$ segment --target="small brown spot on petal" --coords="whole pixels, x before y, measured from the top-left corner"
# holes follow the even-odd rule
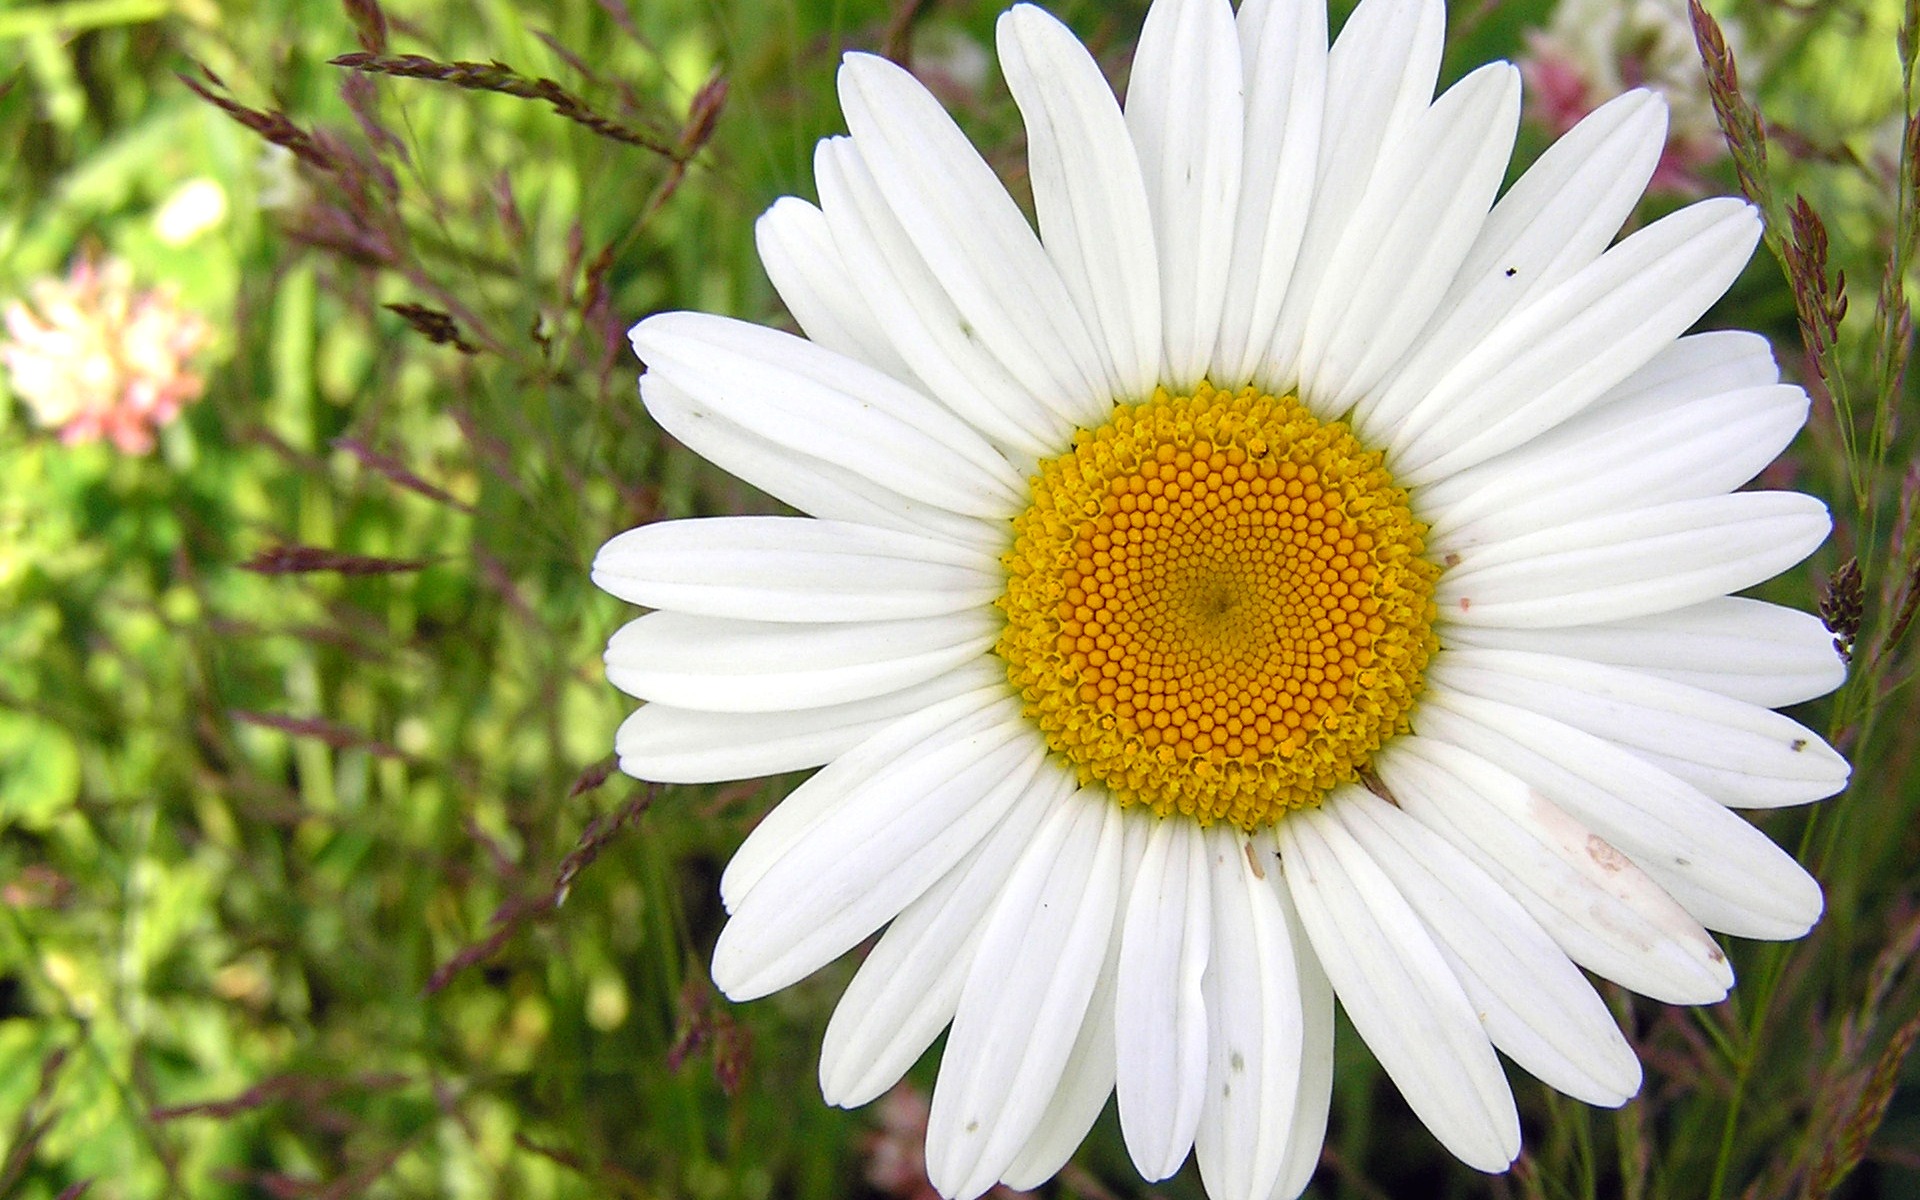
[[[1803,738],[1795,738],[1790,744],[1790,749],[1795,752],[1799,752],[1804,751],[1808,744],[1808,740]]]
[[[1628,866],[1628,860],[1619,850],[1597,834],[1590,834],[1587,841],[1587,853],[1602,869],[1615,874]]]

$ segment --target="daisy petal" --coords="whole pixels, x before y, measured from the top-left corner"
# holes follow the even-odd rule
[[[934,704],[1004,682],[1004,672],[984,657],[911,687],[862,700],[820,708],[767,713],[719,713],[655,704],[644,705],[625,720],[614,738],[621,771],[633,777],[658,783],[701,783],[753,778],[819,766],[835,759],[900,718]]]
[[[1245,155],[1225,304],[1211,373],[1214,383],[1230,387],[1251,381],[1263,368],[1305,230],[1313,192],[1326,97],[1328,52],[1325,8],[1321,0],[1244,0],[1235,16],[1246,84],[1245,145],[1259,149]]]
[[[1428,672],[1434,684],[1525,708],[1618,744],[1732,807],[1763,808],[1802,804],[1833,795],[1846,786],[1851,767],[1815,733],[1781,714],[1694,688],[1613,667],[1550,655],[1497,650],[1457,650],[1435,660]]]
[[[991,169],[932,95],[903,68],[876,55],[847,54],[838,76],[839,97],[853,140],[892,212],[977,339],[1038,399],[1065,420],[1079,421],[1104,410],[1108,401],[1108,380],[1079,311],[1030,226]]]
[[[1421,334],[1414,351],[1355,408],[1359,428],[1372,442],[1387,442],[1395,423],[1500,321],[1598,257],[1635,207],[1665,143],[1666,106],[1656,93],[1635,89],[1597,108],[1547,150],[1493,208],[1427,330]]]
[[[959,513],[979,517],[1006,517],[1018,512],[1024,493],[1022,477],[989,444],[963,422],[910,387],[875,369],[789,334],[705,313],[667,313],[644,320],[630,332],[635,351],[650,369],[736,425],[769,440],[871,478],[875,482]]]
[[[861,153],[850,138],[824,139],[815,150],[815,177],[825,215],[841,256],[868,292],[874,311],[898,353],[940,401],[988,438],[1029,458],[1051,453],[1072,426],[1033,394],[989,348],[982,344],[971,321],[963,313],[893,213]]]
[[[660,427],[689,449],[777,499],[817,517],[850,521],[944,538],[966,545],[999,546],[1004,540],[1004,525],[999,527],[940,508],[887,487],[860,473],[796,451],[741,427],[651,372],[641,379],[640,389],[645,406]]]
[[[1287,1166],[1302,1067],[1304,1027],[1295,950],[1290,926],[1265,873],[1276,865],[1265,847],[1257,849],[1240,830],[1217,824],[1203,833],[1211,891],[1213,941],[1204,982],[1208,1044],[1207,1088],[1193,1148],[1208,1194],[1221,1200],[1264,1200],[1273,1192]]]
[[[1551,627],[1620,620],[1687,606],[1759,583],[1802,561],[1823,542],[1832,524],[1824,505],[1813,497],[1791,492],[1745,492],[1671,503],[1624,513],[1606,514],[1456,552],[1434,598],[1451,623],[1521,627]]]
[[[1667,403],[1678,403],[1695,396],[1720,394],[1779,384],[1781,376],[1769,341],[1762,335],[1744,331],[1721,330],[1692,334],[1677,339],[1595,402],[1595,406],[1664,397]]]
[[[1102,793],[1081,793],[1059,806],[1037,834],[996,901],[963,988],[932,1099],[926,1153],[929,1178],[943,1196],[966,1200],[982,1195],[1009,1168],[1045,1117],[1045,1108],[1064,1073],[1106,958],[1119,898],[1123,833],[1120,809]]]
[[[1639,1062],[1592,985],[1517,901],[1438,834],[1361,788],[1342,788],[1327,805],[1422,918],[1481,1019],[1494,1045],[1543,1082],[1589,1103],[1616,1108],[1637,1091],[1642,1078]]]
[[[758,824],[729,861],[720,881],[721,900],[729,913],[736,912],[752,888],[818,824],[845,806],[849,797],[875,777],[960,739],[987,731],[1007,720],[1008,691],[1002,681],[928,706],[887,725],[815,774],[777,805]]]
[[[1060,1171],[1086,1136],[1114,1090],[1117,1072],[1116,1009],[1122,920],[1116,919],[1110,928],[1108,949],[1082,1025],[1059,1083],[1041,1121],[1000,1182],[1016,1191],[1031,1191]],[[1128,882],[1137,874],[1152,827],[1163,822],[1138,810],[1123,812],[1122,885],[1117,912],[1125,913]]]
[[[1813,614],[1748,598],[1729,596],[1666,612],[1601,624],[1544,629],[1521,629],[1459,625],[1449,632],[1449,645],[1547,653],[1621,667],[1703,689],[1768,709],[1795,704],[1832,692],[1845,680],[1846,666],[1836,648],[1834,634]]]
[[[1432,100],[1443,48],[1446,18],[1441,0],[1363,0],[1351,14],[1329,52],[1325,103],[1313,197],[1289,288],[1276,328],[1262,384],[1282,388],[1297,379],[1302,336],[1309,314],[1329,287],[1344,283],[1327,277],[1328,267],[1382,159],[1383,149],[1396,143]]]
[[[1742,937],[1778,940],[1802,937],[1820,916],[1823,904],[1820,886],[1800,865],[1752,825],[1686,783],[1610,743],[1556,721],[1504,703],[1450,693],[1423,707],[1420,720],[1422,732],[1473,752],[1517,776],[1627,855],[1706,927]]]
[[[1527,441],[1590,405],[1668,344],[1718,300],[1749,259],[1760,234],[1760,219],[1746,203],[1723,198],[1701,201],[1631,235],[1581,271],[1508,317],[1427,391],[1394,432],[1387,458],[1403,486],[1430,483]]]
[[[1294,1113],[1280,1176],[1270,1200],[1293,1200],[1303,1192],[1319,1164],[1327,1127],[1334,1067],[1335,1032],[1333,988],[1310,943],[1285,877],[1285,864],[1279,860],[1277,844],[1269,834],[1270,851],[1276,856],[1267,878],[1287,919],[1301,1001],[1303,1028],[1301,1068],[1297,1082]]]
[[[977,611],[903,620],[807,625],[711,618],[674,612],[655,612],[628,623],[610,639],[606,652],[607,679],[622,690],[639,699],[713,712],[766,712],[823,707],[875,697],[920,683],[958,667],[989,649],[998,633],[992,612]]]
[[[1415,339],[1458,272],[1487,216],[1511,155],[1520,112],[1520,74],[1511,64],[1495,63],[1472,72],[1420,114],[1395,143],[1389,145],[1323,277],[1328,284],[1316,298],[1302,334],[1300,384],[1319,412],[1342,413],[1372,388]]]
[[[1045,818],[1073,791],[1073,777],[1068,772],[1042,768],[996,828],[961,863],[903,909],[864,960],[834,1010],[823,1039],[819,1071],[822,1094],[828,1103],[846,1109],[865,1105],[893,1087],[951,1020],[987,913],[1011,871]]]
[[[1295,810],[1275,827],[1291,894],[1312,945],[1350,1019],[1417,1116],[1451,1152],[1478,1171],[1504,1171],[1519,1153],[1519,1120],[1507,1082],[1470,1002],[1420,919],[1380,868],[1333,814],[1321,808]]]
[[[1034,1191],[1065,1167],[1086,1137],[1113,1092],[1115,1075],[1115,1042],[1113,961],[1105,963],[1079,1034],[1070,1053],[1061,1080],[1039,1124],[1000,1182],[1017,1193]]]
[[[801,330],[815,343],[875,367],[899,379],[912,381],[913,375],[892,345],[834,243],[823,212],[798,197],[781,197],[760,217],[755,226],[756,246],[770,280]]]
[[[1784,449],[1805,421],[1809,400],[1800,388],[1777,385],[1674,402],[1660,396],[1597,407],[1582,413],[1524,446],[1423,489],[1421,504],[1436,515],[1428,545],[1436,555],[1509,539],[1583,518],[1728,493],[1754,477]]]
[[[1025,119],[1034,200],[1044,247],[1103,349],[1116,400],[1141,400],[1151,395],[1158,378],[1162,321],[1159,264],[1141,169],[1121,110],[1098,65],[1069,30],[1042,8],[1019,3],[999,18],[997,38],[1002,70]]]
[[[1669,1003],[1698,1004],[1722,1000],[1733,980],[1725,955],[1693,918],[1618,850],[1505,771],[1458,747],[1420,735],[1399,738],[1376,758],[1375,765],[1400,808],[1457,847],[1518,900],[1576,963],[1635,991]]]
[[[1161,0],[1150,7],[1135,54],[1124,112],[1143,172],[1159,255],[1168,385],[1187,388],[1207,375],[1224,305],[1242,168],[1245,109],[1241,54],[1229,0]]]
[[[859,524],[801,518],[748,516],[663,521],[630,530],[608,541],[594,560],[593,581],[604,590],[633,604],[705,616],[778,622],[841,622],[934,616],[985,607],[1005,588],[995,557],[940,541]]]
[[[982,732],[959,739],[870,777],[802,836],[773,864],[735,910],[713,951],[712,973],[717,986],[734,1001],[756,998],[793,984],[857,945],[961,861],[997,825],[1042,765],[1044,747],[1017,717]]]
[[[1158,820],[1131,889],[1120,952],[1117,1024],[1130,1033],[1120,1041],[1117,1084],[1121,1129],[1133,1162],[1148,1182],[1171,1177],[1188,1155],[1199,1120],[1207,1078],[1208,1014],[1201,986],[1211,945],[1211,903],[1205,838],[1197,826],[1184,820]]]

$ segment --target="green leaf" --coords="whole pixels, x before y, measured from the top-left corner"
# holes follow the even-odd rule
[[[0,819],[38,828],[49,824],[76,800],[80,783],[80,758],[71,738],[60,728],[48,722],[19,714],[0,713]]]

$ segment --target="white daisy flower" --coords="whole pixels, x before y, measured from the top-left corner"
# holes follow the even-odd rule
[[[882,1095],[950,1024],[929,1116],[927,1169],[947,1197],[1035,1185],[1061,1168],[1113,1092],[1128,1150],[1145,1179],[1170,1176],[1192,1151],[1215,1200],[1295,1196],[1316,1166],[1328,1116],[1335,996],[1417,1115],[1465,1163],[1498,1172],[1517,1156],[1520,1123],[1496,1049],[1550,1086],[1596,1105],[1621,1105],[1641,1084],[1637,1059],[1580,968],[1667,1003],[1717,1002],[1733,977],[1709,930],[1770,940],[1802,936],[1822,911],[1818,884],[1732,809],[1801,804],[1839,791],[1849,768],[1813,731],[1769,710],[1831,691],[1844,671],[1818,619],[1732,594],[1793,566],[1824,540],[1830,518],[1815,498],[1740,488],[1788,444],[1808,410],[1755,334],[1684,334],[1748,261],[1761,227],[1745,203],[1708,199],[1610,244],[1659,160],[1667,115],[1657,96],[1634,91],[1593,112],[1497,200],[1520,113],[1517,71],[1497,62],[1433,98],[1445,23],[1440,0],[1364,0],[1329,50],[1322,0],[1156,0],[1142,32],[1124,108],[1066,27],[1025,4],[1000,18],[999,61],[1027,125],[1038,233],[958,128],[911,75],[876,57],[850,55],[838,76],[850,133],[817,148],[818,205],[782,198],[758,225],[763,262],[807,339],[706,314],[665,313],[633,329],[647,410],[686,446],[810,516],[683,519],[623,533],[599,553],[595,581],[650,612],[611,639],[608,678],[646,703],[617,735],[622,769],[648,781],[707,782],[822,767],[764,819],[726,869],[714,979],[736,1001],[788,987],[880,932],[827,1027],[819,1075],[827,1101],[853,1107]]]

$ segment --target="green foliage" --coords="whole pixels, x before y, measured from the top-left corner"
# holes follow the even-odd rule
[[[784,323],[753,254],[752,219],[779,193],[808,194],[813,141],[840,128],[831,72],[841,48],[990,47],[996,0],[890,5],[878,0],[408,2],[66,0],[0,10],[0,293],[16,296],[87,249],[113,253],[215,323],[206,394],[145,458],[60,443],[0,395],[0,1197],[289,1196],[834,1196],[858,1191],[871,1116],[826,1109],[813,1082],[817,1041],[845,971],[735,1009],[706,983],[721,865],[760,813],[792,784],[646,789],[609,772],[613,731],[629,706],[602,681],[597,654],[627,612],[587,584],[590,555],[612,533],[658,516],[767,510],[771,502],[663,441],[638,406],[624,328],[647,312],[685,306]],[[1786,214],[1804,193],[1831,246],[1790,281],[1762,262],[1710,322],[1764,329],[1820,400],[1812,428],[1775,473],[1834,500],[1836,542],[1768,594],[1807,609],[1845,557],[1862,565],[1860,671],[1835,703],[1813,707],[1856,761],[1856,788],[1811,814],[1774,813],[1762,825],[1817,867],[1831,911],[1805,943],[1731,948],[1744,983],[1728,1003],[1699,1013],[1612,996],[1647,1065],[1647,1089],[1619,1113],[1596,1112],[1521,1082],[1530,1150],[1513,1176],[1490,1182],[1453,1164],[1404,1110],[1351,1031],[1342,1034],[1329,1156],[1312,1195],[1820,1196],[1862,1161],[1850,1194],[1917,1195],[1920,1107],[1897,1085],[1917,1029],[1920,788],[1902,606],[1917,586],[1911,389],[1898,365],[1916,219],[1911,148],[1896,130],[1914,98],[1893,34],[1911,15],[1892,0],[1776,5],[1715,5],[1748,23],[1740,67],[1773,143],[1740,173],[1769,192],[1775,249],[1809,248]],[[1521,51],[1547,3],[1462,3],[1447,71]],[[949,79],[946,98],[1019,191],[1020,123],[1001,86]],[[1109,1113],[1060,1189],[1090,1196],[1141,1194]],[[1119,78],[1144,2],[1059,4]],[[218,184],[225,216],[183,241],[155,217],[194,180]],[[1854,304],[1825,325],[1830,355],[1797,355],[1809,295],[1838,295],[1844,270]],[[1192,1170],[1156,1190],[1198,1197]]]

